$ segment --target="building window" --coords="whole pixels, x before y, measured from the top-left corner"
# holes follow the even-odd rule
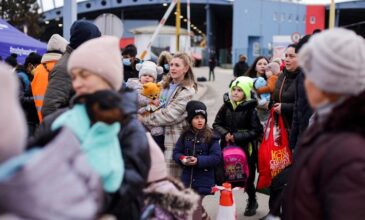
[[[311,16],[310,19],[310,24],[315,24],[316,23],[316,19],[315,16]]]
[[[273,20],[276,21],[278,20],[278,15],[275,11],[273,14]]]
[[[281,16],[281,22],[284,22],[285,18],[285,13],[282,13]]]

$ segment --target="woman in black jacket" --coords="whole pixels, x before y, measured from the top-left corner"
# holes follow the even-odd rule
[[[291,127],[295,100],[296,79],[300,72],[298,65],[297,59],[297,55],[295,51],[295,45],[289,45],[286,51],[285,56],[285,67],[282,74],[279,76],[275,86],[274,94],[273,95],[272,102],[270,103],[270,107],[273,107],[276,113],[282,115],[284,122],[285,127],[289,132]]]
[[[285,56],[285,67],[282,74],[279,77],[276,83],[273,99],[270,103],[270,107],[274,108],[275,112],[280,115],[281,114],[283,119],[285,128],[289,134],[291,128],[295,103],[297,79],[301,72],[298,65],[296,50],[296,45],[289,45],[286,51]],[[282,198],[282,193],[284,188],[285,188],[290,167],[289,167],[283,171],[273,178],[270,189],[269,207],[270,211],[269,211],[268,215],[279,216],[281,211],[280,210],[280,206]]]

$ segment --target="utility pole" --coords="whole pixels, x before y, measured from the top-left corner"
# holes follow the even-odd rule
[[[191,53],[191,44],[190,46],[191,42],[191,26],[190,11],[190,0],[187,0],[187,22],[188,38],[188,43],[186,44],[187,46],[186,52],[189,54]]]
[[[181,15],[181,7],[180,0],[177,0],[176,15],[176,51],[177,53],[180,49],[180,31],[181,21],[180,23],[181,19],[180,17]]]
[[[329,19],[329,29],[333,29],[335,25],[335,1],[333,0],[331,0],[330,8]]]
[[[64,3],[63,10],[63,36],[66,40],[70,40],[70,29],[73,23],[73,22],[77,20],[77,4],[76,0],[69,0]]]

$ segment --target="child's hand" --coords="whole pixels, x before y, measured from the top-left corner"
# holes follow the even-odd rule
[[[140,122],[143,122],[143,118],[144,118],[141,114],[137,114],[137,117]]]
[[[191,157],[187,157],[189,158],[188,163],[189,166],[193,166],[197,164],[197,158],[192,156]]]
[[[273,107],[275,112],[278,114],[281,114],[281,103],[275,103]]]
[[[235,143],[234,135],[231,135],[231,142],[234,143]]]
[[[227,133],[225,137],[225,141],[228,143],[230,140],[230,133]]]
[[[227,143],[232,142],[234,142],[234,136],[232,135],[233,134],[227,133],[225,137],[225,139]]]
[[[196,164],[197,162],[197,158],[192,156],[180,156],[180,158],[179,158],[182,164],[186,166],[192,166]]]
[[[158,107],[160,104],[160,103],[159,99],[155,99],[157,100],[153,100],[152,103],[154,105]]]

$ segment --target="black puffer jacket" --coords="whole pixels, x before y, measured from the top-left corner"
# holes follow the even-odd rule
[[[146,185],[148,174],[151,164],[150,151],[145,129],[137,118],[138,103],[137,102],[138,95],[134,90],[126,88],[121,91],[122,99],[120,104],[123,114],[129,117],[121,123],[121,131],[119,134],[119,139],[122,150],[125,167],[125,172],[123,182],[118,192],[111,196],[111,202],[108,206],[108,212],[114,215],[119,219],[139,220],[142,211],[143,203],[143,189]]]
[[[308,102],[307,97],[304,86],[304,82],[305,78],[304,73],[300,72],[297,77],[296,82],[296,86],[295,101],[293,113],[293,118],[289,139],[289,146],[293,149],[295,149],[298,145],[299,140],[301,136],[307,127],[308,127],[309,119],[313,113],[313,112]]]
[[[221,147],[227,146],[225,139],[225,134],[229,133],[233,134],[236,144],[243,147],[246,152],[248,144],[254,142],[259,139],[263,132],[262,126],[257,115],[257,112],[255,108],[257,105],[257,100],[250,100],[242,103],[238,105],[235,111],[228,97],[226,95],[225,100],[223,105],[218,112],[214,121],[213,126],[214,130],[218,132],[221,137]]]
[[[28,89],[28,92],[25,88],[25,86],[22,80],[19,78],[20,83],[19,84],[19,99],[24,112],[26,117],[27,123],[38,124],[39,122],[37,111],[35,105],[34,99],[31,88]]]
[[[121,99],[118,105],[122,111],[124,119],[121,122],[121,130],[119,134],[119,141],[122,148],[122,152],[125,168],[125,172],[122,184],[120,188],[116,193],[107,195],[106,207],[106,212],[114,215],[119,219],[139,220],[143,203],[143,191],[142,191],[146,184],[151,162],[149,151],[149,146],[144,127],[137,118],[137,93],[129,89],[125,89],[120,92]],[[51,130],[51,126],[55,119],[69,108],[63,108],[44,118],[33,139],[29,142],[28,146],[42,146],[42,143],[55,136]]]
[[[293,113],[295,98],[296,79],[299,73],[300,73],[300,68],[293,72],[290,72],[284,68],[283,73],[279,76],[277,81],[276,82],[275,88],[272,101],[271,100],[270,107],[271,107],[276,103],[281,103],[281,109],[282,115],[284,122],[286,128],[289,129],[291,128]]]

